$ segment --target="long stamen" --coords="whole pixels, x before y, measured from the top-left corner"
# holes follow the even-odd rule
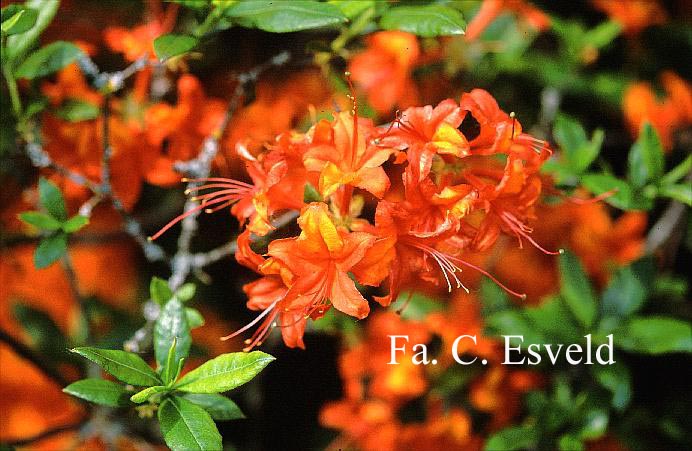
[[[249,323],[231,334],[220,338],[223,342],[224,341],[228,340],[242,333],[257,324],[260,320],[273,311],[277,304],[282,298],[275,301],[259,315],[253,320]]]
[[[564,253],[564,249],[560,249],[557,251],[550,251],[545,249],[532,238],[525,230],[525,226],[523,227],[518,226],[517,223],[522,224],[519,220],[510,213],[505,212],[501,215],[505,222],[510,228],[513,231],[517,234],[517,238],[521,241],[520,236],[525,238],[538,249],[544,253],[550,255],[558,255]]]
[[[201,201],[201,204],[189,209],[169,222],[156,233],[147,239],[151,241],[155,240],[177,223],[190,216],[198,214],[202,210],[208,213],[213,213],[233,204],[254,191],[255,187],[247,183],[231,179],[215,177],[192,179],[184,178],[180,180],[194,185],[185,190],[185,195],[209,189],[224,188],[216,191],[197,195],[190,198],[191,201]],[[207,208],[212,205],[217,205],[213,208]],[[202,184],[195,187],[194,184]]]
[[[523,300],[527,299],[526,298],[526,294],[515,292],[517,291],[512,290],[503,284],[491,274],[483,269],[464,260],[460,259],[456,257],[448,256],[448,258],[456,263],[464,265],[477,271],[489,278],[497,285],[506,292]]]

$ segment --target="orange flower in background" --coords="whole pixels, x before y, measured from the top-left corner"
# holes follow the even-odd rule
[[[145,24],[139,25],[131,29],[120,27],[109,27],[104,30],[103,35],[106,44],[113,52],[122,53],[127,61],[134,61],[141,57],[148,55],[151,60],[157,60],[153,48],[153,42],[158,36],[170,32],[175,24],[179,6],[177,3],[173,3],[168,6],[165,12],[161,9],[161,0],[148,0],[146,4],[148,12],[147,16],[153,18]]]
[[[506,12],[510,12],[515,14],[525,21],[532,27],[538,31],[542,31],[546,29],[550,26],[550,17],[542,11],[525,0],[484,0],[481,4],[480,8],[466,28],[465,37],[466,41],[473,41],[479,38],[485,30],[497,17]]]
[[[662,99],[658,99],[650,83],[644,82],[638,82],[629,86],[625,92],[623,99],[623,112],[628,127],[633,137],[638,136],[640,128],[644,122],[650,122],[657,131],[665,150],[671,150],[674,144],[674,131],[690,126],[692,122],[692,86],[686,81],[671,71],[666,71],[661,74],[660,79],[667,96]]]
[[[421,52],[416,36],[412,34],[400,31],[383,31],[371,34],[368,38],[366,50],[354,56],[349,63],[349,69],[356,84],[362,87],[366,94],[369,102],[376,111],[381,114],[389,113],[395,107],[404,108],[417,103],[418,99],[417,89],[411,77],[413,69],[417,63]]]
[[[610,217],[607,206],[602,203],[588,203],[579,205],[569,202],[565,202],[557,206],[542,206],[537,210],[533,236],[547,247],[552,248],[566,247],[578,255],[590,277],[597,281],[600,285],[604,285],[615,267],[625,265],[642,256],[644,248],[647,217],[644,212],[626,212],[615,220]],[[534,248],[517,249],[512,245],[508,244],[500,248],[494,271],[512,286],[528,294],[528,303],[538,303],[543,296],[556,292],[558,288],[557,262],[554,257],[545,254]],[[524,269],[521,273],[516,272],[517,264]]]
[[[199,153],[204,139],[216,132],[221,124],[226,108],[225,104],[219,99],[206,97],[200,82],[196,77],[187,74],[180,77],[177,84],[177,103],[174,107],[165,103],[159,103],[148,108],[144,114],[144,125],[148,142],[154,147],[160,150],[161,154],[153,162],[152,170],[147,172],[146,179],[150,183],[162,186],[169,186],[180,182],[180,175],[173,170],[173,164],[177,161],[185,161],[196,157]]]
[[[660,3],[656,0],[629,0],[625,1],[615,0],[590,0],[595,8],[605,13],[613,20],[621,24],[625,33],[631,36],[639,33],[644,29],[650,26],[662,24],[668,21],[667,15]]]

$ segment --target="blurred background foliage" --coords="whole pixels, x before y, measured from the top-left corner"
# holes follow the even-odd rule
[[[433,104],[476,88],[486,89],[534,135],[551,142],[556,152],[544,169],[555,185],[537,214],[533,236],[548,249],[566,248],[559,258],[505,241],[490,254],[472,257],[507,285],[529,295],[525,302],[512,301],[495,285],[470,275],[471,294],[448,293],[428,285],[362,321],[331,312],[305,334],[306,351],[286,348],[275,336],[261,348],[277,358],[261,375],[231,395],[248,418],[217,424],[228,449],[465,449],[618,450],[681,449],[691,446],[689,261],[692,257],[691,186],[692,150],[692,31],[689,5],[684,0],[582,1],[327,1],[305,6],[294,15],[274,10],[289,2],[277,2],[261,14],[247,14],[248,2],[187,0],[165,2],[64,0],[60,2],[29,0],[29,14],[2,1],[3,81],[0,150],[1,203],[0,320],[0,437],[6,449],[146,449],[163,446],[159,433],[139,410],[87,407],[60,391],[79,377],[100,375],[66,350],[87,343],[101,348],[122,349],[151,317],[149,285],[153,276],[170,276],[170,268],[132,240],[130,214],[151,234],[181,210],[185,200],[172,167],[176,160],[192,160],[238,85],[233,77],[288,49],[290,62],[266,70],[255,83],[223,135],[213,170],[227,177],[241,174],[234,144],[248,138],[256,146],[293,127],[303,131],[335,108],[350,109],[342,73],[349,69],[355,81],[361,113],[386,123],[407,106]],[[206,323],[192,331],[189,365],[241,348],[240,342],[217,340],[251,319],[242,286],[256,276],[226,257],[194,271],[189,279],[198,285],[193,304]],[[112,185],[127,216],[104,204],[90,206],[87,192],[79,182],[32,154],[32,145],[43,144],[53,163],[87,179],[100,176],[100,113],[110,88],[87,70],[91,60],[107,75],[159,57],[164,63],[140,68],[113,91],[113,147]],[[527,343],[574,343],[591,333],[598,344],[611,332],[615,337],[617,365],[609,366],[570,365],[502,366],[502,334],[523,334]],[[388,334],[407,334],[429,343],[440,366],[389,365]],[[213,250],[234,237],[237,224],[230,214],[200,216],[195,249]],[[465,353],[487,359],[489,365],[460,366],[451,361],[450,344],[462,334],[478,334],[479,344]],[[178,232],[162,236],[161,249],[170,255],[176,252]],[[67,255],[71,263],[68,273],[56,261]],[[583,202],[586,195],[603,196],[600,202]],[[41,22],[52,7],[56,15]]]

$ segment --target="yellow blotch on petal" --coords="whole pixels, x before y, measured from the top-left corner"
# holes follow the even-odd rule
[[[447,123],[443,123],[438,128],[432,138],[432,143],[436,148],[438,153],[443,154],[450,154],[459,157],[468,155],[470,147],[468,142],[462,133],[451,125]]]
[[[329,214],[326,204],[314,202],[308,205],[303,211],[298,221],[302,231],[300,237],[300,241],[306,241],[320,245],[324,244],[329,252],[329,253],[338,252],[343,249],[344,243],[340,235]]]

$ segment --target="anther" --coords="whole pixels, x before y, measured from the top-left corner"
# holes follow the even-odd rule
[[[189,179],[184,177],[179,180],[183,183],[185,183],[189,182]]]

